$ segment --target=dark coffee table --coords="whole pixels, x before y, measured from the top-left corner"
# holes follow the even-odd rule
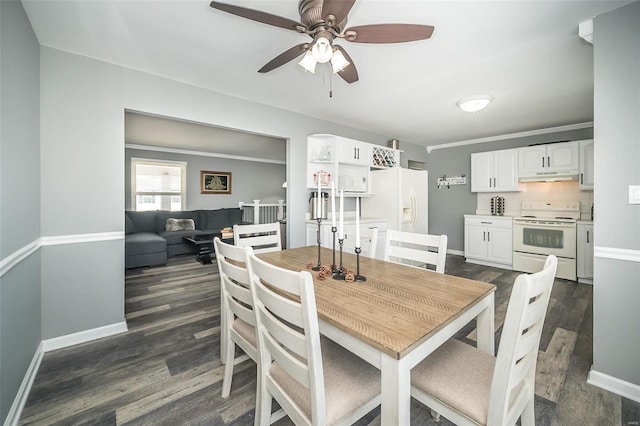
[[[221,238],[221,232],[216,233],[211,233],[195,235],[185,236],[182,238],[192,244],[198,249],[197,260],[204,264],[211,264],[213,259],[216,257],[213,249],[213,241],[216,236],[224,242],[232,245],[234,242],[233,238],[229,239],[225,239]]]

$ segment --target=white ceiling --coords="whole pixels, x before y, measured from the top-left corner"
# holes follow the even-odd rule
[[[224,93],[354,127],[425,146],[593,121],[593,47],[578,37],[578,24],[597,15],[617,8],[632,1],[559,0],[553,1],[424,1],[358,0],[350,13],[348,26],[376,23],[416,23],[436,26],[430,40],[399,44],[364,44],[341,42],[357,66],[360,80],[350,86],[335,75],[332,81],[334,98],[329,98],[329,79],[326,73],[307,73],[293,61],[269,73],[260,74],[256,71],[277,55],[295,45],[310,40],[307,36],[245,19],[210,8],[208,0],[156,1],[23,0],[24,7],[41,44],[137,69]],[[297,0],[250,1],[226,0],[231,3],[298,20]],[[456,106],[456,100],[476,94],[489,94],[495,99],[485,110],[474,114],[461,112]]]

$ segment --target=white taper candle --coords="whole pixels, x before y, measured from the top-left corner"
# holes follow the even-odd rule
[[[360,241],[360,209],[359,204],[360,198],[356,197],[356,227],[355,247],[358,248],[362,247],[361,246]]]
[[[340,209],[339,220],[339,231],[338,238],[340,239],[344,239],[344,190],[340,190],[340,201],[339,205]]]
[[[336,220],[335,199],[335,183],[332,179],[331,186],[331,201],[332,227],[335,228],[336,226]]]
[[[318,187],[316,203],[316,219],[319,219],[321,216],[321,206],[320,208],[321,202],[321,174],[319,171],[317,175],[318,179]]]

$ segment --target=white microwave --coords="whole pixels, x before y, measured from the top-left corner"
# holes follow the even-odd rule
[[[339,177],[338,188],[347,192],[358,192],[362,193],[367,192],[368,188],[368,180],[367,176],[347,174],[341,174]]]

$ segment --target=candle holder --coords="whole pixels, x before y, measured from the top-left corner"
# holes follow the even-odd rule
[[[333,274],[341,272],[337,269],[336,263],[336,257],[335,253],[336,249],[336,234],[337,230],[336,226],[331,226],[331,231],[333,235],[332,256],[332,262],[331,269]]]
[[[340,263],[339,267],[333,275],[333,279],[338,280],[344,280],[344,276],[343,257],[342,255],[343,251],[343,247],[344,239],[342,239],[338,238],[340,254]]]
[[[354,278],[356,282],[364,282],[367,280],[365,276],[360,275],[360,256],[361,250],[360,246],[355,248],[356,258],[356,274]]]
[[[317,248],[318,252],[317,259],[317,266],[311,268],[311,270],[316,271],[320,271],[321,267],[321,241],[320,237],[321,231],[321,217],[317,217],[317,222],[318,226],[317,231]]]

